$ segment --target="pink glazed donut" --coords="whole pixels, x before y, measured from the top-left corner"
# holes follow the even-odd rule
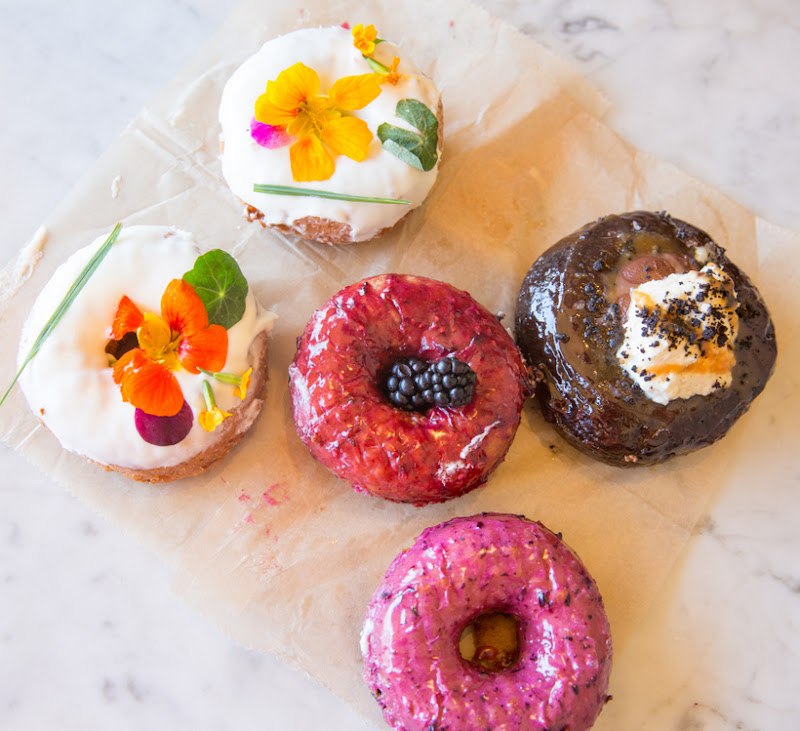
[[[413,275],[387,274],[371,277],[346,287],[313,314],[302,333],[289,374],[292,411],[298,435],[318,461],[359,490],[393,501],[422,505],[451,499],[483,484],[504,458],[519,425],[521,409],[529,389],[526,369],[515,343],[497,319],[468,294],[444,282]],[[453,357],[468,365],[476,376],[473,398],[465,405],[457,407],[435,405],[423,412],[402,410],[391,403],[383,386],[388,371],[399,358],[415,357],[430,363]]]
[[[458,518],[424,530],[413,546],[394,560],[368,606],[361,641],[365,680],[383,709],[385,719],[397,731],[529,731],[582,731],[592,726],[606,701],[613,649],[609,627],[598,587],[575,553],[539,523],[515,515],[487,513]],[[494,672],[483,671],[462,657],[458,644],[463,631],[470,623],[490,612],[504,612],[518,621],[518,652],[512,665]]]

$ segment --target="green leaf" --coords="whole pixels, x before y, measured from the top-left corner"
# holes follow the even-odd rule
[[[438,121],[436,117],[426,105],[415,99],[403,99],[397,103],[395,114],[419,131],[415,132],[386,123],[381,124],[378,128],[377,134],[385,149],[410,165],[426,172],[434,167],[438,158]]]
[[[0,400],[1,406],[18,380],[28,363],[35,357],[42,345],[52,332],[66,313],[83,288],[118,238],[122,225],[118,222],[109,236],[89,261],[84,269],[73,283],[62,300],[37,337],[12,382]]]
[[[348,201],[393,204],[409,205],[410,201],[406,200],[359,196],[344,194],[328,191],[288,186],[265,184],[254,184],[253,188],[254,192],[289,196],[310,197]]]
[[[436,148],[438,141],[438,121],[436,117],[426,105],[415,99],[405,99],[398,102],[396,109],[396,114],[420,131],[424,135],[429,138],[434,148]]]
[[[407,164],[424,171],[430,170],[436,162],[435,153],[432,160],[424,137],[418,133],[389,125],[385,123],[379,126],[377,131],[384,148]]]
[[[198,257],[192,270],[183,275],[183,279],[193,287],[203,302],[207,311],[210,324],[217,324],[229,329],[241,319],[245,311],[248,288],[247,282],[235,260],[224,251],[217,249]]]

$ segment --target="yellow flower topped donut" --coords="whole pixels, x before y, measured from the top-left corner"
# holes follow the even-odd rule
[[[351,30],[340,27],[301,30],[270,40],[235,71],[224,88],[219,111],[222,146],[222,172],[233,193],[245,204],[248,217],[265,225],[327,243],[347,243],[379,237],[426,198],[437,176],[441,149],[441,94],[430,79],[426,78],[399,48],[378,37],[374,26],[357,25]]]

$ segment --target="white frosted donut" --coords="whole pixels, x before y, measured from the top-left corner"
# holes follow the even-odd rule
[[[185,439],[171,446],[157,446],[144,441],[135,427],[135,406],[122,400],[119,386],[114,382],[106,348],[117,308],[123,295],[127,295],[142,312],[160,313],[162,295],[170,282],[191,270],[200,253],[189,233],[161,226],[124,226],[117,240],[71,306],[20,377],[20,385],[34,413],[64,447],[95,462],[126,473],[135,478],[156,481],[182,476],[188,463],[198,466],[198,455],[217,450],[221,439],[230,440],[230,427],[207,432],[198,424],[197,416],[206,406],[202,391],[203,374],[194,374],[182,369],[175,371],[185,401],[192,410],[195,418]],[[241,375],[258,359],[263,373],[253,377],[253,388],[244,402],[234,394],[234,386],[212,380],[217,407],[236,414],[237,432],[243,432],[251,424],[263,404],[259,391],[265,381],[265,336],[271,327],[272,315],[261,310],[251,292],[247,293],[245,315],[228,330],[227,358],[222,371]],[[105,234],[90,245],[75,252],[55,272],[38,297],[23,329],[19,353],[20,365],[40,331],[89,260],[107,238]],[[257,341],[263,354],[250,347]]]
[[[264,93],[268,81],[275,80],[282,71],[299,62],[315,70],[320,77],[320,93],[325,94],[338,78],[372,73],[362,53],[354,46],[352,34],[343,27],[298,30],[271,40],[237,69],[224,88],[219,111],[222,145],[222,172],[233,193],[258,212],[262,224],[287,228],[309,238],[336,243],[371,239],[393,225],[411,209],[422,203],[436,179],[438,164],[425,173],[385,150],[376,134],[378,126],[384,123],[411,130],[415,128],[395,114],[398,100],[418,99],[436,115],[440,107],[441,94],[429,79],[421,75],[411,59],[390,42],[377,43],[373,57],[388,67],[398,55],[401,77],[397,84],[381,83],[381,94],[366,106],[348,113],[365,121],[373,135],[367,158],[359,163],[343,155],[335,156],[335,171],[330,179],[299,184],[293,178],[287,145],[269,149],[256,142],[251,133],[256,99]],[[409,200],[411,205],[395,205],[283,196],[253,192],[254,183],[302,187],[360,196]]]

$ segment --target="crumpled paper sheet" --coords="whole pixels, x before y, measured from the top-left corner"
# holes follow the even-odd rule
[[[362,683],[358,638],[367,602],[393,557],[426,527],[455,516],[487,510],[521,513],[563,533],[593,573],[604,596],[619,654],[716,491],[736,481],[780,480],[790,467],[799,377],[784,364],[796,362],[800,236],[760,221],[728,199],[671,166],[634,150],[598,119],[606,104],[583,80],[532,41],[461,0],[403,2],[261,3],[247,0],[183,73],[144,109],[48,221],[42,259],[33,265],[42,240],[22,252],[0,277],[0,335],[7,354],[0,365],[0,383],[10,383],[21,323],[38,291],[67,255],[113,227],[114,222],[173,225],[191,231],[206,248],[223,247],[237,257],[259,300],[278,315],[272,339],[267,406],[250,434],[223,464],[198,477],[159,487],[134,483],[65,452],[35,420],[18,389],[0,412],[0,431],[7,442],[90,505],[148,545],[175,569],[176,591],[243,646],[276,653],[304,670],[380,724],[378,708]],[[290,413],[286,376],[297,338],[312,312],[343,286],[369,275],[391,271],[430,275],[467,290],[492,311],[505,311],[511,327],[517,290],[531,262],[553,242],[599,215],[642,208],[668,211],[709,231],[761,288],[774,313],[781,351],[778,369],[766,391],[722,443],[658,467],[623,470],[596,463],[563,443],[530,402],[506,460],[483,488],[442,505],[414,509],[358,494],[314,462],[296,435]],[[381,241],[336,248],[287,237],[247,223],[220,175],[216,114],[221,89],[232,70],[265,40],[298,27],[345,23],[371,22],[415,59],[442,88],[445,108],[445,146],[439,179],[428,201]],[[119,194],[112,198],[109,185],[119,175]]]

